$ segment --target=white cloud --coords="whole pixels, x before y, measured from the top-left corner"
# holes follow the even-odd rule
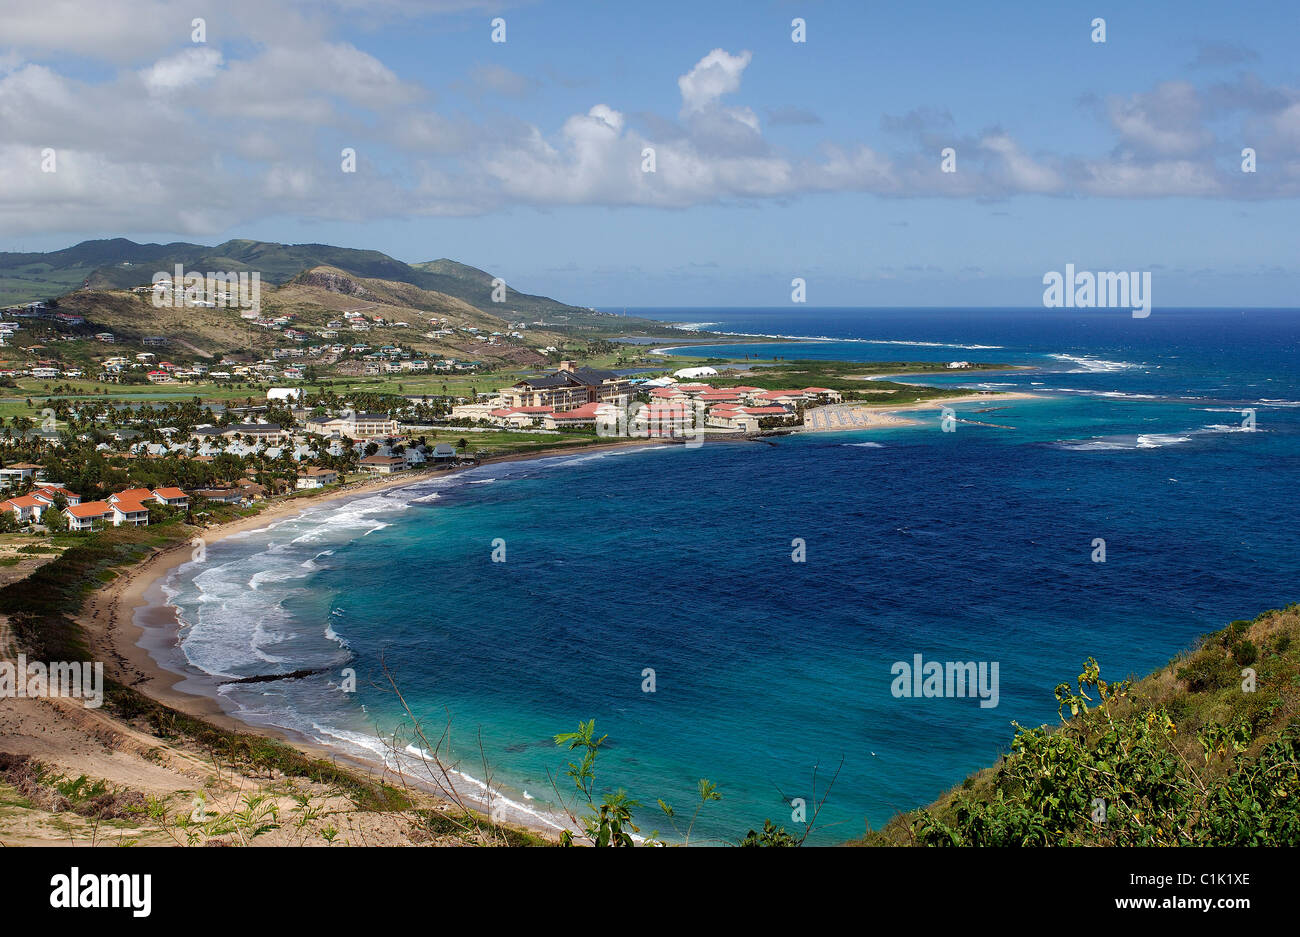
[[[175,92],[211,78],[216,75],[223,61],[221,53],[214,49],[202,46],[185,50],[175,55],[161,60],[141,73],[141,78],[150,93],[161,94]]]
[[[978,146],[997,157],[997,164],[992,172],[993,177],[999,179],[1010,192],[1045,194],[1057,193],[1062,189],[1063,180],[1055,170],[1027,156],[1013,139],[1002,133],[993,133],[981,139]]]
[[[739,89],[742,74],[752,59],[752,53],[744,51],[734,56],[720,48],[716,48],[705,56],[686,74],[679,77],[677,82],[681,94],[683,114],[702,111],[716,104],[724,94],[733,93]]]
[[[1213,135],[1201,125],[1201,101],[1196,89],[1187,82],[1166,82],[1156,87],[1152,92],[1133,95],[1126,99],[1112,98],[1107,104],[1112,124],[1126,143],[1141,151],[1167,156],[1187,155],[1207,147],[1213,140]]]
[[[102,0],[99,19],[76,14],[65,0],[11,3],[0,61],[0,159],[0,222],[10,231],[97,230],[109,233],[153,232],[179,215],[186,232],[200,235],[279,214],[350,219],[487,213],[520,205],[631,205],[676,208],[716,202],[794,198],[807,193],[862,192],[888,197],[1000,198],[1018,195],[1243,198],[1295,195],[1300,188],[1300,91],[1245,76],[1204,89],[1187,82],[1165,82],[1140,93],[1108,99],[1101,111],[1103,137],[1088,155],[1045,152],[1000,129],[962,135],[959,115],[936,105],[883,121],[888,144],[867,143],[851,127],[846,138],[817,144],[814,129],[801,130],[798,151],[780,147],[789,132],[768,138],[754,108],[778,116],[770,101],[744,99],[748,70],[777,67],[744,51],[713,50],[675,70],[680,103],[657,114],[637,111],[612,90],[582,102],[569,116],[540,124],[462,104],[487,91],[517,98],[541,83],[498,65],[481,65],[442,86],[461,108],[436,100],[432,90],[335,34],[351,0],[270,4],[262,0],[233,0],[208,18],[208,44],[189,42],[190,4],[160,0]],[[40,55],[81,52],[111,68],[80,70],[31,62]],[[1223,157],[1257,145],[1264,170],[1248,178]],[[940,173],[937,142],[959,148],[958,173]],[[341,146],[356,147],[362,171],[344,176],[338,167]],[[380,9],[388,18],[420,14],[420,3],[391,0]],[[46,146],[59,151],[59,173],[39,173],[39,152]],[[642,150],[654,146],[658,172],[642,172]],[[1242,122],[1220,146],[1208,128],[1229,127],[1235,118]],[[816,125],[803,111],[775,122]],[[663,92],[671,97],[674,71],[661,78]]]

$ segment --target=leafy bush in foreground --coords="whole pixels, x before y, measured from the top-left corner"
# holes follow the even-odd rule
[[[991,773],[957,791],[947,801],[909,814],[904,827],[912,842],[921,845],[1045,846],[1051,845],[1299,845],[1300,836],[1300,666],[1288,655],[1300,618],[1300,606],[1293,605],[1213,634],[1184,664],[1144,681],[1152,695],[1136,694],[1131,683],[1106,683],[1095,660],[1089,658],[1074,685],[1062,684],[1055,690],[1063,725],[1028,729],[1018,725],[1010,752]]]

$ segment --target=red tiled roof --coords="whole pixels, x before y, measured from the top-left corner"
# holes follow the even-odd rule
[[[65,510],[74,517],[82,519],[102,517],[111,513],[111,508],[105,501],[86,502],[78,505],[69,505]]]
[[[553,419],[561,420],[564,419],[593,419],[597,415],[598,409],[605,404],[592,402],[571,410],[563,411],[557,411],[552,414]]]
[[[187,497],[184,491],[176,487],[164,487],[153,491],[153,495],[166,499],[178,499]]]
[[[57,493],[69,497],[79,497],[76,493],[60,486],[49,484],[37,484],[35,491],[39,493],[47,492],[51,494]]]
[[[148,488],[136,488],[122,491],[110,496],[110,498],[115,498],[121,501],[127,501],[138,502],[152,498],[153,494]]]

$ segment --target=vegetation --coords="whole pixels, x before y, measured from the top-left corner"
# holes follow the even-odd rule
[[[141,560],[149,552],[188,542],[194,531],[176,520],[146,527],[126,527],[103,531],[92,537],[82,539],[25,579],[0,588],[0,613],[8,616],[17,641],[31,657],[44,660],[79,661],[92,659],[80,627],[73,618],[87,594],[103,583],[103,575]],[[186,739],[216,757],[261,773],[278,773],[330,784],[345,791],[366,809],[385,810],[409,807],[408,797],[396,788],[363,778],[323,759],[311,757],[284,743],[254,734],[227,730],[164,705],[105,676],[105,710],[162,739]]]
[[[862,840],[866,844],[965,845],[1239,845],[1300,845],[1300,624],[1300,604],[1233,624],[1205,638],[1199,648],[1143,681],[1107,683],[1094,659],[1087,661],[1075,682],[1055,688],[1062,724],[1058,729],[1017,727],[1009,754],[995,767],[973,777],[932,806],[896,818],[885,829]]]

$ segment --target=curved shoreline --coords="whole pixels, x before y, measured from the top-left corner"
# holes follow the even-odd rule
[[[193,540],[186,540],[155,553],[121,572],[116,579],[91,593],[75,618],[87,640],[94,659],[103,660],[109,676],[168,707],[229,730],[271,738],[318,757],[356,769],[366,775],[418,787],[449,803],[453,799],[433,781],[351,753],[281,727],[244,722],[225,708],[216,694],[217,682],[191,667],[187,672],[167,666],[159,657],[178,651],[177,641],[180,625],[176,607],[168,602],[162,587],[173,570],[192,559]],[[257,514],[208,528],[195,528],[194,536],[203,538],[205,546],[291,519],[316,506],[415,485],[478,467],[468,464],[447,470],[413,472],[361,482],[317,496],[275,502]],[[479,465],[566,457],[607,450],[657,447],[662,444],[637,438],[614,442],[572,446],[485,459]],[[547,836],[554,836],[558,827],[525,809],[511,809],[503,819]],[[490,808],[475,791],[456,789],[456,794],[466,803],[485,812]],[[479,782],[464,774],[466,789]]]
[[[429,779],[282,727],[244,721],[227,709],[217,692],[221,682],[186,664],[178,646],[179,616],[162,587],[175,568],[193,560],[192,538],[156,552],[121,572],[116,579],[90,594],[76,618],[96,659],[103,660],[110,676],[164,705],[226,729],[275,739],[303,751],[383,779],[418,787],[447,801],[452,799]],[[321,494],[273,502],[259,513],[209,528],[195,528],[193,536],[202,538],[205,546],[293,519],[318,506],[370,496],[385,491],[414,486],[478,466],[468,465],[450,469],[418,471],[364,481]],[[485,459],[479,465],[569,457],[609,450],[659,448],[664,442],[641,439],[624,439],[610,442],[570,446]],[[507,805],[508,821],[552,837],[558,827],[521,803],[514,803],[493,788],[492,800]],[[891,412],[936,408],[951,399],[967,402],[981,398],[965,395],[896,406],[873,406],[868,409],[881,416],[878,428],[914,424],[916,420],[889,416]],[[480,780],[457,772],[466,789],[455,787],[456,796],[485,813],[490,807],[476,788]],[[745,436],[710,437],[709,442],[753,441]],[[985,398],[1034,398],[1032,394],[1002,393]]]

